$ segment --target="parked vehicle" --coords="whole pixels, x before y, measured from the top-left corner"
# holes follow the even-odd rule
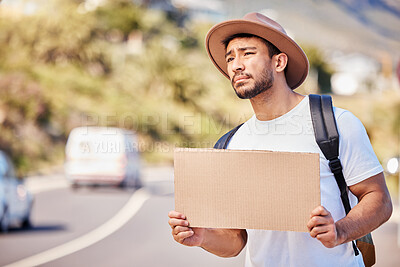
[[[125,187],[141,187],[142,183],[140,177],[140,159],[138,151],[138,146],[137,137],[134,132],[118,128],[108,127],[93,127],[87,126],[73,129],[70,134],[67,141],[65,153],[66,153],[65,170],[66,177],[70,180],[72,186],[76,187],[80,185],[119,185]]]
[[[13,165],[9,157],[2,151],[0,151],[0,230],[6,233],[11,226],[30,227],[31,225],[30,216],[33,203],[33,198],[32,196],[25,187],[22,180],[16,177]]]

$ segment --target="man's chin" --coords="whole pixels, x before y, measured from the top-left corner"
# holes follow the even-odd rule
[[[242,90],[239,91],[235,89],[235,92],[237,96],[241,99],[248,99],[252,98],[252,95],[250,94],[247,93],[249,92]]]
[[[255,90],[253,87],[252,89],[240,88],[238,90],[234,88],[234,90],[237,96],[241,99],[250,99],[256,96],[265,91],[265,89],[263,90]]]
[[[249,92],[247,91],[251,90],[251,88],[247,88],[243,83],[238,84],[235,88],[234,86],[234,90],[238,97],[242,99],[247,99],[249,98],[245,96],[247,96]]]

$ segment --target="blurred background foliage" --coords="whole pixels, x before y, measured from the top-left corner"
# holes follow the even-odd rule
[[[116,126],[134,130],[139,134],[140,150],[147,162],[171,161],[173,146],[200,147],[211,147],[220,135],[250,117],[252,113],[249,102],[237,100],[228,82],[210,63],[204,48],[204,36],[211,25],[206,23],[188,23],[182,26],[182,17],[155,10],[150,10],[126,0],[103,1],[103,5],[91,10],[84,7],[84,0],[51,0],[43,2],[41,10],[30,15],[0,14],[0,148],[11,155],[20,175],[63,162],[65,142],[72,128],[84,125]],[[397,142],[400,117],[400,102],[389,96],[384,95],[370,103],[366,99],[360,98],[360,104],[346,98],[334,98],[337,104],[354,111],[354,105],[367,105],[365,112],[357,114],[365,124],[373,142],[383,146],[378,151],[378,156],[385,157],[391,153],[382,136]],[[312,71],[317,74],[315,92],[330,93],[330,78],[334,70],[325,60],[321,52],[314,46],[305,46],[310,60]],[[301,93],[310,93],[311,80],[297,91]]]
[[[0,18],[0,111],[1,126],[0,146],[11,155],[21,175],[53,163],[62,163],[65,141],[71,129],[81,125],[102,125],[124,127],[139,132],[144,157],[149,161],[164,160],[160,148],[167,149],[174,145],[197,146],[200,142],[209,140],[208,136],[222,131],[219,127],[230,123],[223,120],[228,107],[220,101],[222,90],[215,94],[214,89],[221,87],[221,78],[210,79],[210,73],[214,72],[204,53],[203,44],[196,29],[178,27],[176,22],[161,11],[147,10],[125,0],[108,1],[93,11],[83,10],[82,1],[68,0],[53,0],[45,3],[41,11],[31,15],[17,16],[3,14]],[[217,124],[208,128],[207,121]],[[197,120],[205,120],[200,125]]]

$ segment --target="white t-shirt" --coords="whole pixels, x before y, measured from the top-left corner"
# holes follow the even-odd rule
[[[331,213],[334,220],[339,220],[346,215],[340,197],[340,191],[333,175],[329,168],[328,163],[315,141],[310,112],[308,95],[299,104],[286,114],[270,121],[258,121],[255,115],[240,127],[229,143],[228,149],[285,151],[294,152],[312,152],[320,154],[320,178],[321,204]],[[248,236],[245,267],[277,266],[364,266],[361,253],[356,258],[351,242],[332,248],[327,248],[319,241],[311,237],[309,233],[259,230],[247,229]],[[356,184],[383,171],[383,169],[375,155],[363,125],[351,112],[338,108],[334,108],[334,113],[336,118],[339,135],[339,157],[342,163],[344,176],[348,186]],[[350,191],[349,196],[352,207],[358,202],[356,198]]]

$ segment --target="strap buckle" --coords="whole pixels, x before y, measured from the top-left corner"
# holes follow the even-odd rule
[[[340,160],[337,158],[333,159],[329,161],[329,166],[332,172],[334,173],[341,172],[342,170],[342,166]]]

